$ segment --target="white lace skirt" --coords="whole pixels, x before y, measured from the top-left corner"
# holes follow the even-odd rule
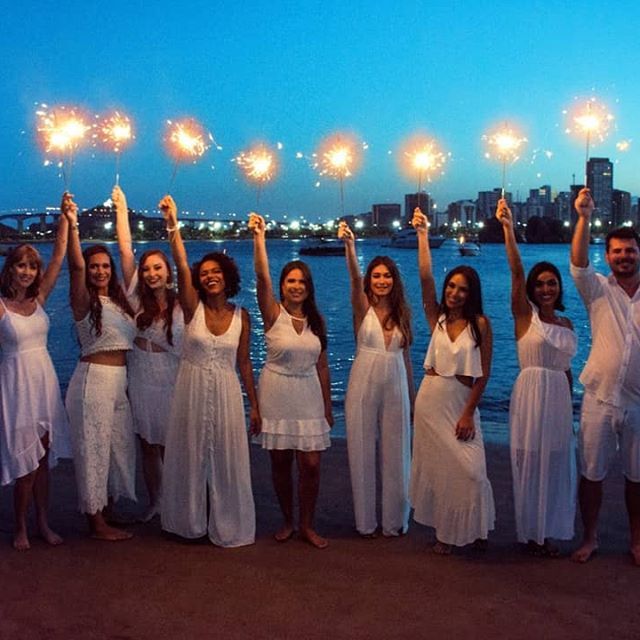
[[[492,489],[487,477],[485,454],[478,411],[474,417],[476,428],[475,438],[465,442],[456,438],[455,429],[471,390],[453,377],[425,376],[418,392],[415,404],[414,440],[410,490],[410,500],[414,510],[414,519],[420,523],[435,528],[437,540],[447,544],[462,546],[480,538],[485,539],[494,526],[495,510]]]

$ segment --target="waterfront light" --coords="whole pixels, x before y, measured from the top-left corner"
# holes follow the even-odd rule
[[[398,220],[394,220],[392,223],[392,227],[396,229],[399,229],[401,226],[401,222]]]
[[[364,222],[361,220],[357,220],[354,225],[356,229],[360,230],[360,229],[364,228]]]

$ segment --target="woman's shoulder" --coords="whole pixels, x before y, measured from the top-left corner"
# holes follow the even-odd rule
[[[475,317],[479,330],[483,333],[491,329],[491,322],[487,315],[480,314]]]

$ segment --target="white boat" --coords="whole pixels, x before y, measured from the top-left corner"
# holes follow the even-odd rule
[[[303,242],[299,250],[299,255],[316,256],[344,256],[345,254],[344,241],[333,238],[309,238]]]
[[[481,248],[479,244],[475,242],[471,241],[464,241],[459,244],[459,253],[463,256],[478,256],[481,252]]]
[[[417,234],[415,229],[411,227],[398,230],[390,239],[390,243],[386,246],[396,248],[417,249],[418,245]],[[436,235],[434,236],[429,236],[429,246],[433,249],[438,248],[445,242],[446,238],[445,236]]]

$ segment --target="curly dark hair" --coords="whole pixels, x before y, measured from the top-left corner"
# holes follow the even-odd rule
[[[541,273],[547,271],[553,273],[557,280],[559,285],[559,294],[554,304],[554,309],[564,311],[565,307],[563,303],[563,286],[561,274],[556,266],[552,263],[546,261],[542,261],[535,264],[530,270],[527,276],[526,283],[526,290],[527,298],[538,307],[535,298],[535,285]]]
[[[36,298],[39,294],[40,287],[42,280],[44,265],[43,261],[38,251],[31,244],[22,243],[12,248],[7,255],[0,274],[0,293],[7,298],[12,298],[16,295],[13,286],[13,274],[12,270],[13,266],[25,259],[36,264],[37,268],[36,276],[32,284],[27,288],[26,295],[27,298]]]
[[[446,291],[449,281],[456,275],[461,275],[466,279],[468,286],[468,296],[462,308],[462,317],[467,320],[471,328],[471,333],[477,347],[480,347],[482,343],[482,337],[478,323],[478,317],[484,315],[483,310],[480,278],[476,270],[466,265],[458,265],[448,272],[443,283],[442,294],[439,305],[439,315],[444,315],[447,320],[449,316],[449,310],[446,304]]]
[[[208,261],[214,261],[219,265],[223,273],[225,284],[225,296],[232,299],[240,290],[240,284],[241,280],[239,271],[235,261],[231,257],[224,253],[220,252],[210,252],[205,255],[198,261],[193,264],[191,269],[192,283],[202,301],[206,300],[206,292],[200,282],[200,270],[203,264]]]
[[[282,291],[284,282],[289,273],[296,269],[301,271],[306,283],[307,296],[302,306],[303,311],[307,318],[311,330],[320,340],[322,352],[327,349],[327,338],[326,325],[323,317],[318,310],[315,298],[315,290],[310,269],[305,262],[298,260],[294,260],[284,265],[281,272],[279,282],[279,289],[282,302],[283,300]]]
[[[100,336],[102,332],[102,304],[97,290],[90,280],[90,276],[88,264],[91,257],[95,255],[102,254],[106,255],[109,260],[111,271],[110,278],[108,284],[108,297],[126,314],[133,317],[134,313],[118,280],[117,276],[115,263],[111,254],[106,246],[98,244],[89,246],[83,251],[83,255],[85,264],[85,284],[90,296],[90,323],[97,336]]]
[[[406,301],[404,288],[398,267],[394,261],[388,256],[375,256],[370,262],[367,267],[363,282],[363,289],[370,303],[372,303],[374,296],[371,289],[371,282],[372,272],[377,266],[382,265],[387,268],[393,279],[393,286],[389,294],[390,309],[391,309],[384,328],[388,330],[393,328],[393,326],[397,326],[402,334],[403,338],[402,344],[403,348],[410,346],[412,342],[411,315],[411,311],[409,306]]]
[[[177,295],[175,289],[171,287],[167,288],[166,293],[167,306],[165,310],[161,310],[153,290],[144,282],[143,273],[145,263],[151,256],[158,256],[164,263],[168,271],[167,284],[171,285],[173,281],[173,275],[171,265],[165,253],[158,249],[152,249],[143,253],[138,264],[138,278],[136,290],[143,310],[136,316],[136,323],[139,330],[143,331],[151,326],[155,320],[162,319],[164,322],[164,327],[168,343],[173,346],[173,334],[172,330],[173,320],[173,312],[177,299]]]

